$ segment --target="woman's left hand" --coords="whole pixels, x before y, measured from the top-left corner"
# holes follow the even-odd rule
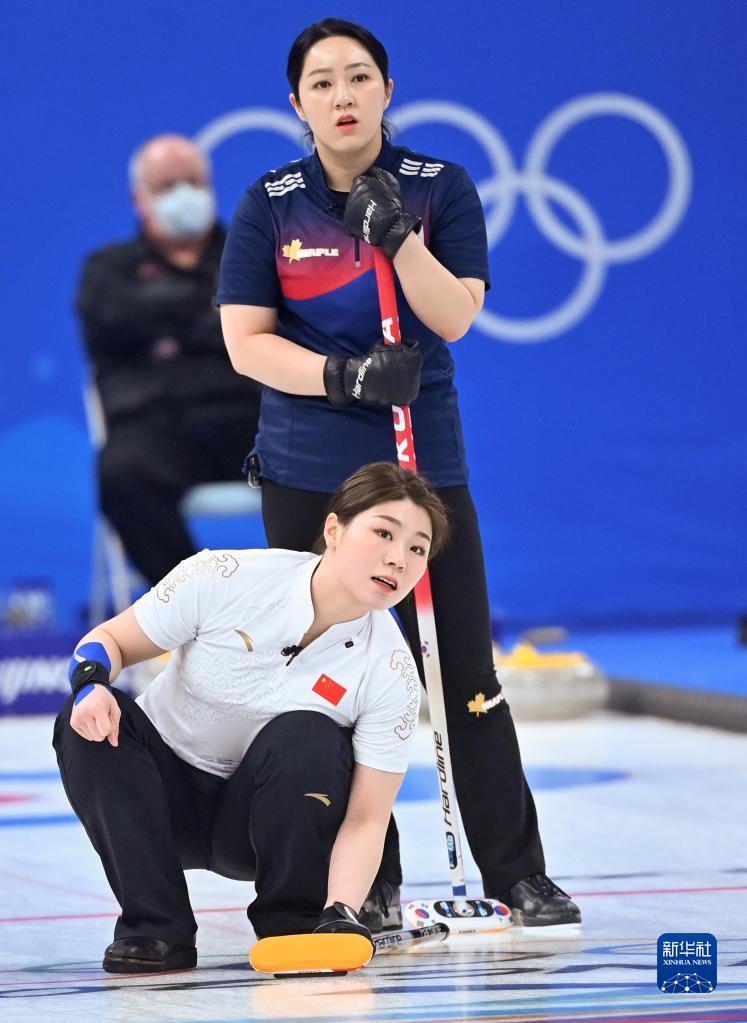
[[[420,228],[421,219],[405,211],[398,181],[392,174],[380,168],[375,167],[354,180],[345,207],[343,220],[345,228],[350,234],[363,240],[374,246],[379,246],[389,259],[393,259],[410,232]]]

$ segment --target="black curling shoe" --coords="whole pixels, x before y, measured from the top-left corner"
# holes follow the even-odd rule
[[[102,968],[109,973],[147,973],[171,970],[195,968],[197,961],[197,952],[193,938],[191,944],[169,944],[159,939],[148,937],[134,937],[115,940],[105,950]]]
[[[545,874],[532,874],[503,891],[498,898],[512,909],[512,919],[514,924],[530,927],[576,924],[581,923],[581,912],[576,903]]]
[[[403,925],[400,888],[386,881],[375,881],[358,915],[359,922],[368,928],[371,933],[375,935],[389,930],[400,930]]]

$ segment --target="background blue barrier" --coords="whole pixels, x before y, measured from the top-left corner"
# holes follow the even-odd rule
[[[488,560],[492,604],[511,622],[609,623],[725,620],[747,604],[745,551],[745,336],[736,330],[744,231],[742,111],[739,92],[745,5],[741,1],[656,3],[506,0],[494,9],[480,3],[439,4],[420,0],[389,8],[350,1],[334,10],[318,3],[160,2],[45,4],[14,0],[6,7],[1,75],[6,116],[3,134],[3,337],[0,418],[0,596],[28,576],[50,580],[60,626],[75,627],[88,590],[94,487],[80,391],[83,367],[72,303],[81,257],[92,248],[130,233],[133,223],[126,192],[126,160],[140,140],[167,129],[199,136],[211,146],[222,213],[227,218],[247,182],[302,151],[281,125],[289,111],[284,73],[287,50],[297,29],[332,12],[366,22],[388,45],[396,91],[391,113],[409,124],[398,137],[404,144],[464,163],[481,187],[491,230],[493,287],[480,322],[454,350],[474,484]],[[266,126],[226,133],[225,114],[259,107],[273,113]]]

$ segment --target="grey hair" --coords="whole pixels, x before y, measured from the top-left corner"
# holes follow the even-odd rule
[[[128,181],[130,189],[134,190],[141,182],[141,168],[143,152],[157,139],[168,137],[179,137],[188,142],[193,142],[201,154],[208,177],[212,180],[213,172],[212,163],[209,153],[200,146],[196,141],[185,136],[174,136],[170,133],[161,133],[147,139],[138,145],[131,155],[128,162]]]

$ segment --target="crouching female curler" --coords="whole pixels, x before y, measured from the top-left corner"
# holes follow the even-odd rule
[[[196,966],[195,923],[183,871],[200,867],[234,879],[255,881],[256,897],[246,911],[258,937],[335,930],[369,934],[355,919],[379,867],[392,804],[404,774],[418,715],[420,687],[413,659],[388,609],[410,592],[447,538],[448,526],[442,503],[425,479],[385,462],[361,467],[332,495],[318,554],[282,550],[204,551],[186,560],[127,610],[86,634],[71,661],[72,692],[55,723],[54,743],[65,791],[100,858],[121,912],[102,964],[109,972],[143,972]],[[113,686],[122,668],[173,650],[163,671],[136,701]]]

